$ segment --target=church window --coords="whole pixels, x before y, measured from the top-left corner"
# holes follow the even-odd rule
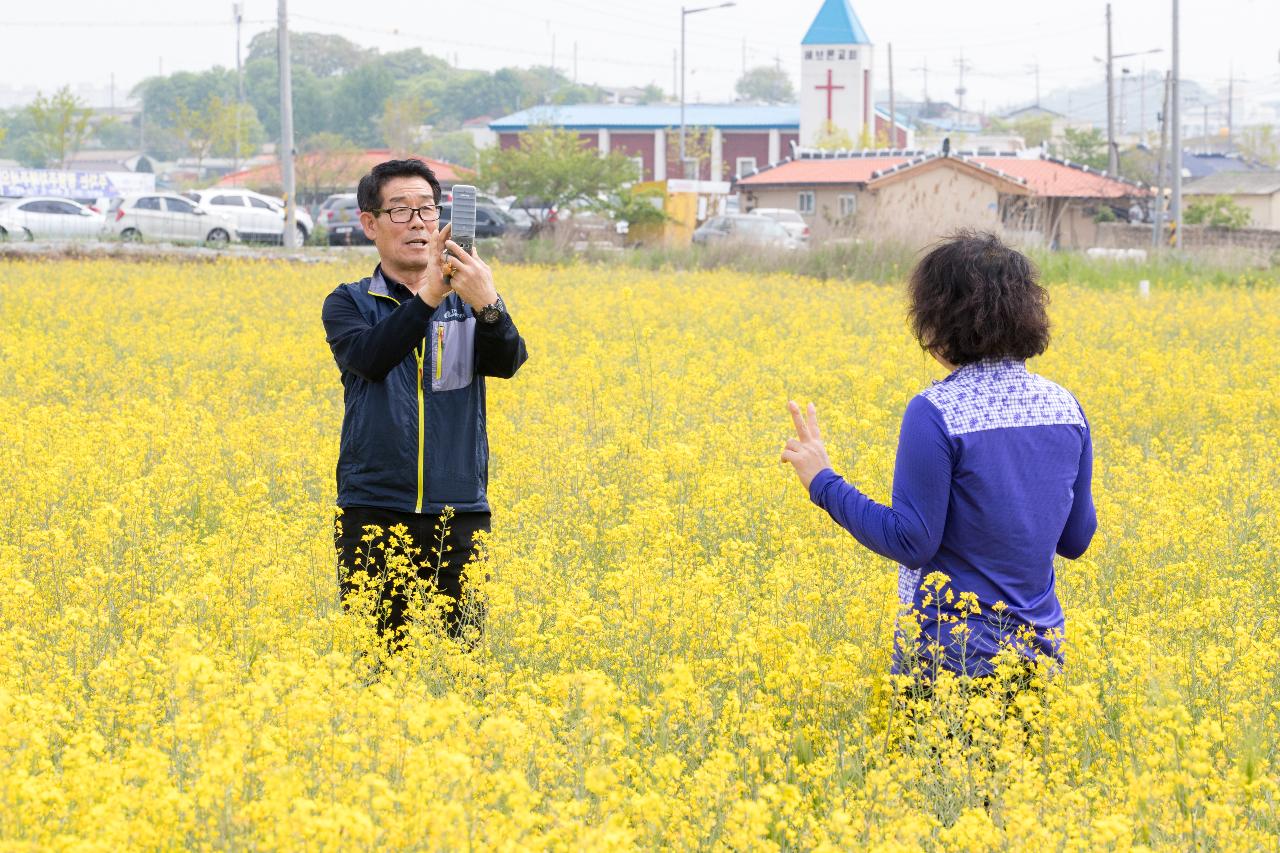
[[[815,195],[814,191],[802,191],[798,193],[797,206],[797,211],[802,214],[813,214],[815,209]]]

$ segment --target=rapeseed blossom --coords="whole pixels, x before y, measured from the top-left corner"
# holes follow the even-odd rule
[[[339,608],[331,534],[341,387],[318,320],[324,294],[368,270],[240,260],[205,264],[0,261],[0,466],[0,847],[19,849],[714,849],[719,850],[1272,849],[1280,836],[1280,586],[1280,455],[1274,451],[1280,380],[1280,292],[1243,286],[1154,286],[1151,298],[1051,282],[1054,341],[1030,367],[1078,393],[1094,429],[1099,534],[1086,558],[1056,567],[1067,622],[1063,671],[1032,673],[1037,689],[1007,694],[944,677],[924,696],[889,671],[897,606],[894,568],[857,545],[805,499],[776,453],[788,433],[786,399],[817,402],[835,468],[887,501],[901,411],[941,370],[909,339],[900,289],[863,283],[596,268],[499,267],[496,275],[533,355],[516,381],[490,386],[491,489],[496,519],[484,564],[472,567],[487,613],[484,632],[466,652],[422,614],[401,654],[381,654],[368,607]],[[939,575],[930,590],[974,619],[979,603]],[[1004,660],[995,681],[1011,688],[1023,670]]]

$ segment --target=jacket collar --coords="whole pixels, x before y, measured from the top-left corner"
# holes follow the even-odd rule
[[[375,269],[369,285],[369,294],[386,297],[401,301],[413,294],[402,284],[386,277],[380,263]]]

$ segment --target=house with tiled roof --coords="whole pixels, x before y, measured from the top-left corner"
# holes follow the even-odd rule
[[[1103,206],[1126,210],[1133,200],[1151,195],[1145,187],[1061,160],[1004,154],[953,153],[891,150],[851,152],[801,151],[797,158],[743,177],[735,185],[744,211],[760,207],[795,208],[807,220],[815,241],[864,237],[905,239],[923,244],[960,227],[1000,230],[1055,245],[1088,246],[1096,237],[1095,217]]]
[[[314,151],[298,155],[295,159],[295,176],[298,198],[303,205],[317,202],[333,192],[354,192],[361,177],[369,173],[375,165],[391,159],[415,157],[427,163],[446,190],[455,184],[474,177],[474,173],[466,168],[442,161],[413,154],[394,153],[389,149]],[[273,195],[279,195],[283,184],[280,163],[276,161],[261,166],[227,174],[218,180],[214,186],[247,188]]]
[[[1227,196],[1234,203],[1249,211],[1251,220],[1249,227],[1280,231],[1280,171],[1267,171],[1221,171],[1186,183],[1183,188],[1185,203],[1203,202],[1218,196]]]

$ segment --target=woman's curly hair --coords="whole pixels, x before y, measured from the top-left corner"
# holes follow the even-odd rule
[[[1007,246],[991,233],[962,230],[934,247],[915,267],[909,279],[910,315],[912,330],[923,348],[958,366],[992,358],[1026,359],[1044,353],[1049,341],[1048,293],[1039,283],[1038,271],[1026,256]]]

